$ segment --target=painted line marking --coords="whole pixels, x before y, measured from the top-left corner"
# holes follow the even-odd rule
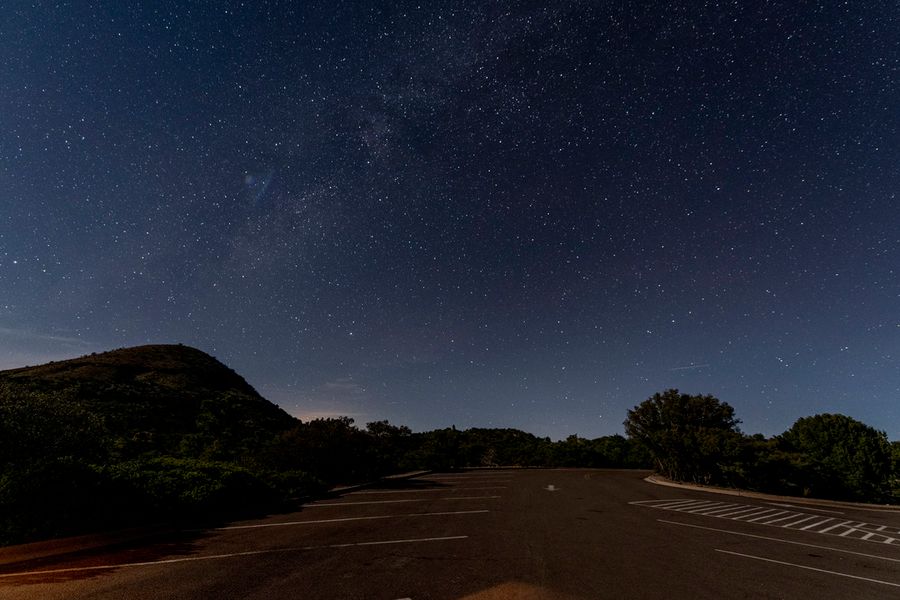
[[[900,527],[875,524],[848,520],[840,521],[835,517],[828,517],[818,514],[778,510],[762,506],[744,504],[717,506],[717,503],[702,500],[700,506],[691,500],[667,499],[663,500],[644,500],[628,502],[629,504],[705,517],[718,518],[789,529],[810,533],[825,534],[874,543],[900,545]]]
[[[758,539],[825,550],[864,557],[900,563],[900,558],[895,558],[870,554],[826,546],[760,535],[717,528],[703,526],[661,519],[656,520],[660,522],[679,526],[705,530]]]
[[[700,508],[692,507],[688,509],[684,509],[683,512],[702,514],[715,514],[721,512],[727,512],[740,505],[725,503],[714,503],[716,504],[707,505]]]
[[[752,519],[747,519],[747,522],[756,522],[773,517],[786,514],[789,511],[777,511],[773,514],[771,514],[755,517]],[[766,521],[767,524],[773,521]]]
[[[804,526],[799,529],[804,531],[816,527],[820,526],[830,521],[835,520],[832,518],[827,518],[823,520],[812,524]],[[818,531],[818,533],[825,533],[822,531]]]
[[[853,521],[845,521],[828,527],[819,531],[819,533],[826,533],[834,529],[850,524]]]
[[[430,493],[437,492],[444,492],[444,493],[455,490],[484,490],[507,489],[509,486],[488,486],[484,487],[467,487],[453,488],[453,490],[449,490],[444,488],[424,489],[418,490],[378,490],[349,492],[346,496],[355,495],[369,495],[392,494]]]
[[[502,496],[496,495],[492,495],[490,496],[481,496],[459,497],[450,497],[442,498],[439,500],[468,500],[491,499],[497,499]]]
[[[499,470],[497,471],[473,472],[459,473],[455,474],[451,473],[437,473],[433,475],[421,475],[420,478],[437,477],[449,478],[486,477],[491,477],[498,476],[511,477],[513,473],[506,471]]]
[[[681,506],[688,505],[696,503],[696,501],[686,500],[676,500],[672,501],[667,501],[660,504],[654,505],[660,508],[668,508],[676,506]],[[637,502],[636,504],[641,503]]]
[[[759,507],[749,507],[751,508],[746,508],[718,515],[717,516],[721,518],[726,518],[741,514],[748,513],[753,513],[757,511]]]
[[[470,483],[475,481],[470,480],[468,481],[464,481],[457,479],[442,479],[432,478],[427,480],[421,480],[424,481],[439,483],[454,484],[460,482]],[[512,480],[509,478],[498,478],[496,479],[481,479],[476,482],[479,483],[492,483],[490,484],[510,483]]]
[[[786,516],[775,519],[768,521],[764,521],[762,524],[768,525],[782,521],[795,518],[801,514],[799,513],[791,512]]]
[[[840,511],[830,510],[823,509],[810,506],[799,506],[786,503],[779,503],[769,502],[768,504],[775,506],[788,508],[808,510],[833,514],[842,515],[846,513]]]
[[[763,509],[761,510],[757,510],[748,514],[742,515],[738,517],[735,517],[735,520],[748,520],[747,517],[760,517],[761,514],[763,519],[772,515],[772,509]]]
[[[313,503],[304,506],[309,508],[318,507],[330,507],[337,506],[360,505],[385,504],[419,502],[424,502],[428,499],[401,499],[397,500],[388,500],[366,501],[355,501],[335,503]]]
[[[505,483],[511,482],[513,478],[505,477],[497,477],[495,478],[451,478],[447,479],[441,478],[431,478],[419,480],[423,482],[434,482],[443,483],[448,485],[453,484],[477,484],[498,482]]]
[[[761,561],[793,567],[807,570],[850,578],[900,588],[900,584],[896,583],[864,577],[818,568],[762,557],[734,552],[720,549],[715,549],[716,552],[753,559]]]
[[[466,539],[470,536],[462,535],[460,536],[452,536],[390,540],[349,543],[314,546],[304,546],[240,552],[235,553],[188,557],[150,561],[68,568],[0,574],[0,578],[18,577],[51,574],[67,572],[76,572],[133,567],[160,565],[222,559],[229,558],[324,549],[338,549],[342,548],[430,542],[437,541],[452,541]]]
[[[785,528],[790,528],[801,523],[814,519],[818,517],[816,514],[812,516],[808,516],[802,519],[785,524],[779,526]]]
[[[290,526],[344,522],[355,521],[388,519],[395,518],[456,515],[481,514],[489,512],[486,508],[481,510],[457,511],[448,511],[424,513],[417,513],[394,515],[386,515],[325,519],[271,523],[247,525],[228,526],[216,528],[216,530],[233,530]]]
[[[418,498],[416,499],[378,500],[366,501],[356,501],[329,503],[316,503],[304,505],[309,508],[318,507],[331,507],[344,506],[363,505],[386,504],[421,502],[425,502],[430,499],[424,499]],[[440,498],[437,500],[463,500],[486,499],[496,499],[501,497],[498,495],[492,495],[490,496],[465,496]]]
[[[690,501],[676,508],[676,510],[688,510],[703,507],[710,507],[719,503],[703,500],[696,500],[694,501]]]

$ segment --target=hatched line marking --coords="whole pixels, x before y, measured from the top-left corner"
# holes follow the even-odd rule
[[[675,499],[653,500],[633,501],[628,504],[707,517],[737,521],[812,533],[830,535],[869,542],[892,545],[900,545],[900,527],[853,521],[848,520],[837,522],[837,518],[799,512],[779,511],[759,505],[745,505],[737,504],[722,506],[718,503],[707,501],[688,501]]]

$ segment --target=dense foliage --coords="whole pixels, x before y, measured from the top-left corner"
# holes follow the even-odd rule
[[[888,444],[884,434],[842,415],[820,415],[800,420],[784,434],[771,439],[740,434],[732,407],[710,396],[689,396],[672,389],[655,395],[628,412],[627,437],[616,435],[587,440],[574,435],[557,442],[514,429],[448,428],[419,433],[379,420],[359,429],[349,417],[299,421],[258,395],[241,377],[208,355],[183,346],[151,346],[121,350],[37,367],[0,372],[0,542],[6,544],[110,528],[164,522],[219,520],[288,508],[335,485],[368,481],[386,474],[413,470],[503,466],[542,467],[655,468],[675,479],[789,493],[886,501],[900,494],[900,443]]]
[[[804,477],[800,480],[805,486],[804,493],[820,497],[842,497],[860,500],[886,500],[891,494],[892,449],[885,434],[847,416],[834,414],[822,414],[800,419],[778,438],[783,449],[796,455],[802,460]]]
[[[560,443],[512,429],[443,429],[421,433],[380,420],[358,429],[349,417],[298,421],[259,396],[240,376],[200,351],[180,346],[152,346],[116,351],[58,363],[0,373],[0,543],[12,543],[100,529],[166,521],[215,519],[241,516],[290,506],[298,499],[321,493],[331,485],[360,482],[398,471],[502,465],[555,466],[642,467],[650,464],[642,446],[617,435],[590,441],[573,435]]]
[[[671,389],[662,393],[658,393],[628,412],[625,427],[626,433],[644,444],[651,452],[657,471],[666,476],[676,480],[709,483],[720,478],[722,473],[722,464],[737,446],[739,434],[733,408],[711,396],[690,396]]]
[[[875,502],[900,502],[900,443],[889,444],[886,434],[844,415],[824,414],[801,418],[783,434],[768,439],[761,435],[746,436],[738,430],[733,408],[711,396],[690,396],[673,389],[653,396],[629,411],[625,424],[626,431],[632,439],[641,443],[649,450],[658,473],[675,480],[724,485],[772,493]]]

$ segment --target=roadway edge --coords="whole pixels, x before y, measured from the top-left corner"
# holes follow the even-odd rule
[[[731,488],[724,488],[691,483],[677,482],[658,475],[650,475],[643,480],[656,485],[718,494],[784,502],[814,506],[825,506],[850,508],[876,512],[888,512],[893,513],[900,512],[900,505],[875,504],[821,499],[793,496],[784,496]]]

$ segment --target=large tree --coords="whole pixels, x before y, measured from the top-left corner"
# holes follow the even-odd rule
[[[837,414],[820,414],[798,419],[791,428],[779,437],[781,448],[787,451],[797,453],[795,473],[806,494],[818,496],[869,501],[883,501],[889,498],[891,490],[892,452],[886,434],[848,416]]]
[[[644,444],[650,452],[658,472],[674,480],[710,483],[719,479],[722,471],[722,465],[736,450],[740,437],[733,407],[709,395],[691,395],[679,393],[678,389],[671,389],[657,393],[629,411],[624,425],[628,436]]]

